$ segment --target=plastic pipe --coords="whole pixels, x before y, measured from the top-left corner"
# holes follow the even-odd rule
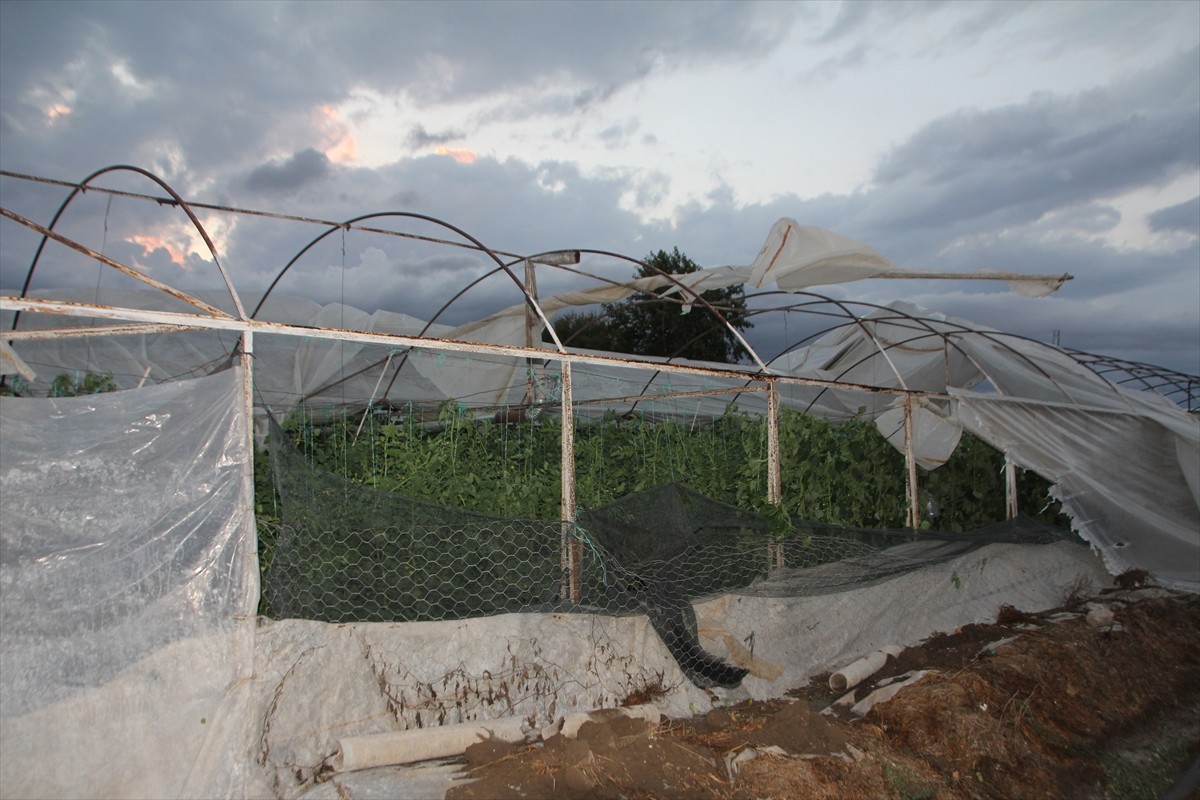
[[[478,723],[471,723],[349,737],[338,739],[338,749],[329,762],[335,772],[346,772],[398,764],[411,763],[461,754],[472,744],[489,739],[498,739],[509,742],[524,742],[525,718],[513,717]]]
[[[490,739],[519,743],[526,741],[529,724],[525,717],[511,717],[489,721],[349,737],[338,739],[338,749],[330,759],[329,764],[335,772],[346,772],[461,755],[472,744]],[[572,739],[584,723],[590,721],[601,722],[616,716],[642,719],[655,725],[660,721],[661,713],[652,704],[565,715],[559,724],[547,729],[543,735],[559,732]]]
[[[830,675],[829,682],[830,688],[835,691],[844,691],[855,686],[876,672],[884,666],[889,656],[896,657],[902,652],[903,648],[893,645],[888,645],[846,666]]]

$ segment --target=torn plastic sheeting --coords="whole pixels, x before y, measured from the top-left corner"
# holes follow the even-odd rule
[[[904,680],[892,683],[877,689],[853,705],[850,710],[857,716],[865,716],[875,705],[892,699],[903,689],[918,682],[928,675],[938,673],[931,670],[920,670],[909,674]]]
[[[895,265],[873,248],[824,228],[800,225],[795,219],[782,218],[774,223],[763,246],[751,267],[750,285],[759,288],[772,281],[783,291],[797,291],[816,285],[841,283],[873,277],[896,270]]]
[[[1119,392],[1111,396],[1109,408],[1083,407],[956,392],[955,415],[968,431],[1008,454],[1013,462],[1054,482],[1051,495],[1061,501],[1077,532],[1098,549],[1109,571],[1116,575],[1132,568],[1143,569],[1165,586],[1191,592],[1200,588],[1200,448],[1200,419],[1147,395]]]
[[[913,408],[913,427],[914,453],[918,466],[926,470],[933,470],[945,464],[956,449],[962,435],[963,425],[951,417],[933,402],[923,398],[916,398]],[[903,398],[897,398],[890,409],[876,418],[875,425],[888,442],[900,452],[905,453],[905,432]]]

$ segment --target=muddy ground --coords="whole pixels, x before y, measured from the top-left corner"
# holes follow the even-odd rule
[[[856,689],[857,700],[888,679],[926,669],[924,676],[860,716],[845,705],[836,706],[824,674],[780,701],[743,703],[688,720],[668,720],[656,726],[623,717],[585,723],[574,740],[558,735],[527,747],[487,741],[473,746],[465,755],[473,782],[452,787],[447,800],[499,800],[503,798],[715,798],[894,798],[901,800],[948,798],[1157,798],[1177,781],[1200,754],[1200,597],[1150,588],[1118,589],[1047,612],[1030,615],[1008,606],[998,609],[995,624],[971,625],[904,651]]]

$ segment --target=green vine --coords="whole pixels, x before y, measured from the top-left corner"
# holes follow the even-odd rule
[[[907,515],[904,459],[866,418],[834,424],[785,409],[780,418],[782,501],[778,509],[766,501],[768,464],[765,421],[734,410],[707,423],[609,416],[578,428],[575,438],[576,497],[580,508],[596,507],[622,496],[668,482],[678,482],[715,499],[785,520],[796,518],[867,528],[903,528]],[[356,437],[360,420],[352,418],[319,424],[300,416],[287,426],[291,438],[315,465],[359,483],[444,505],[501,517],[554,520],[561,516],[560,431],[558,424],[504,424],[476,418],[453,402],[442,405],[436,424],[420,424],[411,416],[390,421],[371,418]],[[922,527],[953,532],[973,529],[1005,518],[1004,456],[976,438],[966,435],[947,464],[919,478],[925,496],[937,506],[938,516],[926,517]],[[1057,504],[1049,503],[1047,483],[1032,473],[1023,473],[1019,488],[1023,511],[1059,525]],[[269,502],[260,483],[260,511]]]

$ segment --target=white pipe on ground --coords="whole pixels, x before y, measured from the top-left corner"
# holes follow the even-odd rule
[[[525,741],[526,719],[514,717],[483,722],[347,737],[338,740],[338,749],[329,762],[335,772],[347,772],[397,764],[412,763],[462,754],[471,744],[490,739],[496,739],[516,743]]]
[[[501,719],[428,728],[348,737],[338,740],[338,749],[328,762],[335,772],[347,772],[377,767],[411,763],[460,755],[472,744],[490,739],[496,739],[512,743],[524,742],[530,729],[527,718],[511,717]],[[624,708],[607,709],[566,715],[550,732],[559,732],[572,739],[584,723],[590,721],[601,722],[616,716],[641,719],[656,725],[661,719],[661,713],[652,704]]]
[[[835,691],[844,691],[855,686],[880,669],[884,666],[888,657],[897,657],[902,652],[903,648],[893,645],[886,645],[878,650],[846,666],[830,675],[829,682],[830,688]]]

